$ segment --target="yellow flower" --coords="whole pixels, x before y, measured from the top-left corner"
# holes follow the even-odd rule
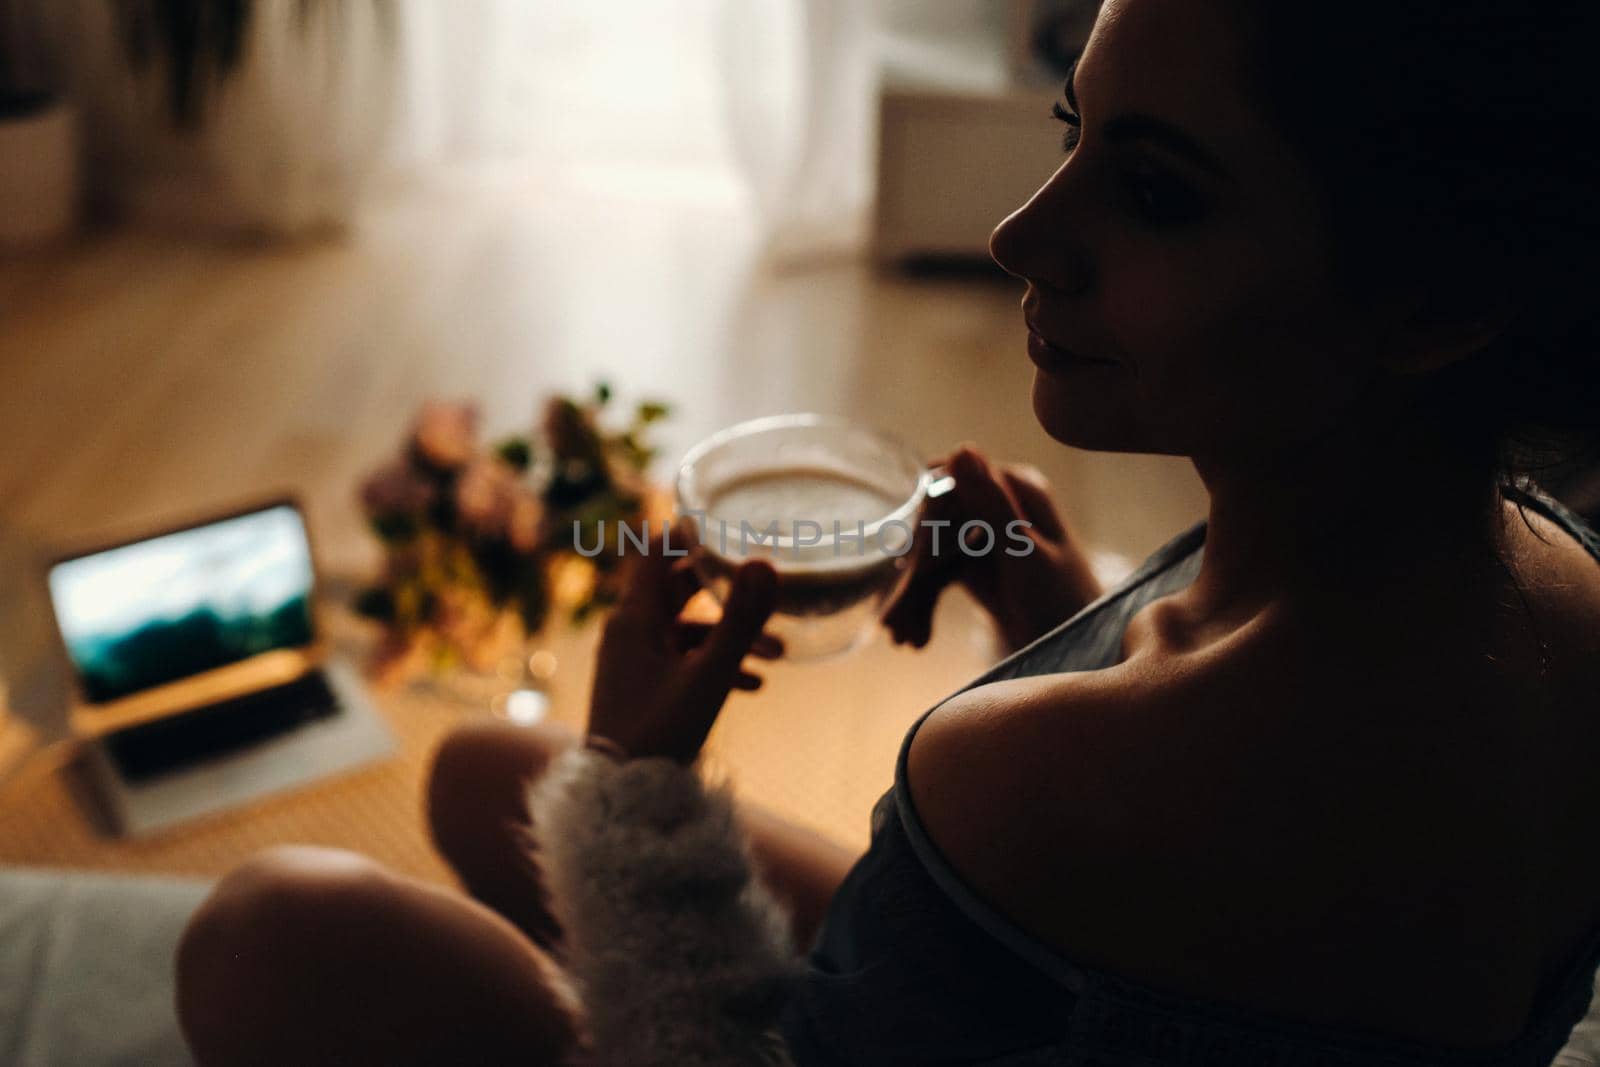
[[[596,568],[588,559],[577,555],[559,554],[551,560],[548,571],[551,602],[565,610],[570,610],[589,599],[595,589],[597,578]]]

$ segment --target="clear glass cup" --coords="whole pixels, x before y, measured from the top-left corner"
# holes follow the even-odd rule
[[[732,573],[745,559],[766,558],[779,575],[778,607],[767,629],[784,639],[786,660],[810,660],[840,654],[857,646],[877,629],[883,608],[905,578],[916,527],[926,500],[954,486],[944,469],[925,467],[916,451],[895,438],[840,417],[805,413],[766,417],[728,427],[690,449],[679,466],[675,487],[677,512],[688,519],[689,549],[701,582],[720,601],[725,601]]]

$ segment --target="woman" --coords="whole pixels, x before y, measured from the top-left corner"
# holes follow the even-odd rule
[[[1025,281],[1034,412],[1053,438],[1078,447],[1190,455],[1210,492],[1210,514],[1103,597],[1040,487],[967,448],[955,457],[954,517],[1031,520],[1040,551],[1027,558],[918,555],[911,582],[887,618],[897,640],[922,644],[941,587],[966,582],[1020,652],[927,714],[911,731],[862,858],[751,813],[740,813],[761,874],[788,904],[809,964],[792,989],[758,892],[744,892],[737,841],[711,840],[733,925],[753,947],[741,1011],[777,1028],[794,1063],[1549,1063],[1584,1005],[1600,950],[1600,715],[1600,547],[1571,515],[1509,478],[1530,463],[1531,430],[1593,433],[1600,411],[1595,316],[1586,292],[1600,232],[1593,147],[1600,115],[1586,65],[1597,22],[1576,3],[1107,0],[1057,114],[1066,125],[1065,162],[993,236],[995,259]],[[553,734],[477,731],[441,752],[431,795],[434,832],[482,908],[334,854],[280,853],[231,877],[197,918],[181,953],[181,1014],[202,1062],[548,1062],[570,1051],[584,1028],[539,944],[561,954],[598,989],[594,917],[568,900],[562,919],[586,925],[569,943],[547,913],[513,829],[523,810],[520,782],[556,760],[567,777],[536,795],[534,833],[569,893],[588,846],[538,823],[567,790],[692,760],[730,689],[759,685],[743,657],[779,651],[760,631],[772,604],[771,572],[752,563],[714,631],[689,631],[673,623],[688,587],[661,557],[645,557],[601,649],[588,752]],[[674,820],[721,810],[663,770]],[[593,1025],[603,1055],[623,1048]]]

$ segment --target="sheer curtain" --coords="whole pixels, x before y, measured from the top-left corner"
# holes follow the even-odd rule
[[[721,34],[724,105],[729,142],[776,254],[795,258],[857,248],[864,241],[873,191],[876,100],[879,65],[878,9],[871,0],[732,0],[722,6]]]
[[[863,237],[871,196],[877,55],[876,0],[640,0],[630,2],[483,0],[406,0],[402,8],[401,84],[392,160],[415,171],[436,163],[488,162],[581,181],[641,179],[729,183],[747,197],[775,254],[792,257],[855,248]]]
[[[104,198],[140,214],[174,221],[292,232],[344,221],[372,178],[383,173],[425,174],[436,168],[496,167],[570,182],[692,182],[747,198],[774,251],[791,256],[856,246],[871,196],[877,0],[326,0],[302,17],[302,0],[256,0],[242,67],[210,93],[205,123],[196,134],[178,135],[167,119],[160,80],[131,70],[105,0],[32,0],[44,14],[89,128],[90,172]]]

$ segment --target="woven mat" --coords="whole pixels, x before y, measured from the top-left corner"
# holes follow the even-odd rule
[[[0,864],[207,876],[219,876],[264,848],[284,844],[308,844],[351,849],[365,854],[399,872],[435,882],[450,882],[449,873],[430,843],[424,816],[424,789],[432,757],[444,737],[459,724],[492,718],[492,697],[513,687],[494,677],[459,676],[444,682],[423,681],[411,686],[372,693],[373,704],[393,733],[396,748],[392,757],[142,838],[122,840],[110,834],[93,789],[69,746],[40,754],[7,783],[0,797]],[[318,617],[337,657],[363,662],[377,634],[373,627],[344,608],[347,596],[327,602]],[[574,716],[581,706],[570,684],[553,684],[553,714]],[[598,632],[561,634],[577,664],[578,648],[592,644]]]
[[[0,863],[210,876],[220,875],[262,848],[291,842],[356,849],[403,873],[434,881],[448,880],[447,871],[429,843],[423,818],[423,790],[430,758],[442,738],[457,724],[488,713],[419,689],[376,694],[373,701],[395,736],[396,753],[390,758],[138,840],[111,837],[89,782],[69,752],[48,753],[23,769],[0,796]]]
[[[70,762],[46,752],[23,768],[0,792],[0,864],[218,876],[267,846],[295,843],[352,848],[404,874],[445,883],[451,877],[430,844],[423,815],[423,792],[432,754],[447,733],[461,723],[492,718],[496,698],[512,686],[494,678],[464,677],[375,695],[374,701],[395,735],[398,752],[390,759],[140,840],[109,837],[88,786]],[[857,848],[866,845],[870,807],[892,780],[894,758],[905,730],[919,713],[993,661],[994,644],[970,601],[950,596],[941,604],[935,642],[919,654],[891,647],[880,638],[844,657],[823,663],[762,665],[766,684],[759,694],[734,693],[708,744],[706,762],[712,776],[729,782],[737,796]],[[550,685],[550,718],[577,727],[583,720],[599,626],[591,624],[580,630],[558,629],[541,643],[558,657],[559,667]],[[359,659],[372,636],[364,624],[341,611],[326,613],[337,654]]]

